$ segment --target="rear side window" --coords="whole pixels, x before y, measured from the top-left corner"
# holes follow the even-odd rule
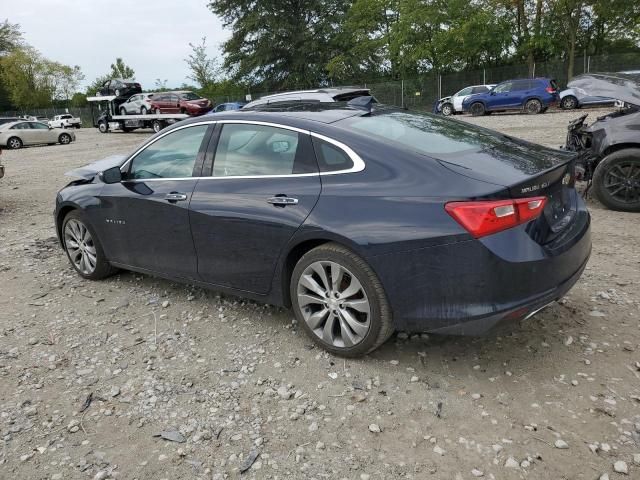
[[[304,172],[298,172],[295,167],[299,144],[300,134],[291,130],[261,125],[245,124],[224,124],[219,139],[214,160],[213,177],[285,175]]]
[[[472,94],[485,93],[489,91],[488,87],[480,86],[478,87],[473,87],[472,92]]]
[[[332,172],[350,169],[353,167],[353,161],[343,150],[330,143],[312,136],[313,147],[318,160],[319,172]]]
[[[468,87],[463,89],[456,94],[456,96],[466,96],[471,94],[473,89],[471,88],[473,87]]]
[[[513,83],[513,87],[512,87],[511,91],[521,91],[530,89],[530,81],[526,80],[521,80]]]
[[[128,178],[135,179],[187,178],[191,177],[201,145],[207,131],[208,125],[200,125],[176,130],[153,142],[135,156],[132,160]]]

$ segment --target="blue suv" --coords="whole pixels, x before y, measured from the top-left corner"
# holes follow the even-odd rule
[[[488,92],[470,96],[464,99],[462,106],[463,112],[468,112],[475,116],[485,115],[494,112],[513,110],[520,110],[528,114],[544,113],[550,106],[558,103],[559,95],[556,80],[544,78],[534,79],[522,79],[510,80],[500,83]]]

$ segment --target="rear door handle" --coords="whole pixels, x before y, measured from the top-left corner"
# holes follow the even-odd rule
[[[279,206],[295,205],[298,204],[298,200],[299,199],[290,197],[284,196],[275,196],[267,199],[267,202],[274,205]]]
[[[174,202],[187,200],[188,196],[185,194],[176,192],[172,192],[167,194],[166,194],[164,198],[170,202]]]

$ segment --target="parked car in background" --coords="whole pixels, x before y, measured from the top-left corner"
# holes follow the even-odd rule
[[[269,95],[253,101],[245,105],[243,109],[250,109],[264,105],[268,105],[282,103],[309,102],[329,103],[334,102],[347,102],[358,97],[371,96],[370,90],[366,88],[348,87],[338,87],[334,88],[327,88],[286,92]]]
[[[132,114],[146,114],[152,111],[151,100],[155,93],[140,93],[132,96],[125,102],[119,106],[119,112],[121,115]]]
[[[575,109],[590,106],[613,106],[616,100],[617,99],[612,98],[588,95],[585,91],[577,88],[567,88],[559,93],[560,103],[560,108],[567,110]]]
[[[238,110],[242,108],[246,105],[246,102],[230,102],[226,103],[218,104],[210,113],[209,111],[210,114],[222,112],[227,111],[231,111]]]
[[[104,82],[98,91],[96,96],[115,96],[119,98],[127,98],[135,94],[143,92],[139,83],[132,80],[116,79],[111,79]]]
[[[441,113],[446,116],[462,113],[462,101],[470,95],[481,93],[485,93],[491,90],[496,84],[490,84],[488,85],[477,85],[465,87],[451,96],[444,97],[438,100],[436,106],[434,113]]]
[[[0,125],[0,148],[5,147],[12,149],[18,149],[28,145],[61,143],[66,145],[76,140],[75,133],[59,128],[50,128],[46,123],[31,121],[17,121]]]
[[[82,124],[81,119],[70,114],[60,114],[62,115],[57,115],[51,120],[48,123],[49,126],[55,128],[81,128]]]
[[[615,98],[624,104],[624,108],[600,117],[590,124],[586,124],[587,113],[569,123],[565,148],[579,153],[576,160],[580,179],[588,181],[598,199],[607,207],[614,210],[633,212],[640,212],[640,73],[638,72],[627,72],[579,75],[569,82],[570,87],[584,91],[587,95]]]
[[[213,106],[211,101],[193,92],[187,91],[176,91],[174,92],[162,92],[154,95],[150,100],[150,104],[152,112],[161,114],[180,113],[187,114],[191,116],[196,116],[205,114],[212,110]]]
[[[537,78],[533,79],[518,79],[501,82],[488,92],[469,96],[462,101],[463,111],[476,116],[495,112],[519,110],[528,114],[544,113],[550,106],[555,105],[559,102],[558,86],[555,80],[546,78]]]
[[[11,123],[20,120],[20,118],[18,117],[0,117],[0,125],[2,125],[6,123]]]
[[[185,120],[156,135],[127,155],[111,157],[68,173],[77,179],[57,193],[55,209],[56,231],[72,268],[84,278],[95,280],[109,276],[119,268],[162,276],[293,309],[299,325],[315,343],[332,353],[351,357],[363,355],[379,347],[395,331],[477,335],[502,321],[518,322],[565,295],[580,277],[591,252],[590,216],[573,183],[574,155],[508,137],[467,123],[397,109],[363,108],[356,97],[352,107],[319,103],[297,111],[284,104],[279,112],[274,106]]]

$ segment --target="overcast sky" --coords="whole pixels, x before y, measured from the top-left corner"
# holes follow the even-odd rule
[[[136,71],[136,79],[145,88],[153,88],[156,78],[167,79],[169,88],[187,82],[188,68],[184,60],[190,52],[189,42],[198,43],[203,36],[207,37],[208,50],[212,56],[219,56],[220,44],[230,36],[230,32],[223,30],[221,21],[207,8],[208,0],[0,0],[0,22],[7,18],[12,23],[19,23],[26,41],[50,59],[71,65],[79,65],[85,75],[85,84],[110,71],[110,65],[119,56]]]

